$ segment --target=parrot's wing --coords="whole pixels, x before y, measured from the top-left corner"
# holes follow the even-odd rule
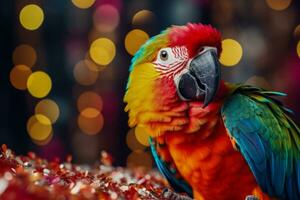
[[[286,115],[285,111],[289,111],[280,102],[271,96],[285,96],[283,93],[267,91],[249,86],[239,86],[225,102],[222,108],[222,114],[223,120],[229,135],[236,143],[239,150],[247,162],[259,185],[263,191],[271,196],[278,197],[281,199],[300,199],[300,130],[290,118]]]
[[[152,154],[156,164],[159,170],[164,176],[168,181],[169,183],[176,192],[184,192],[188,194],[188,195],[192,197],[193,196],[192,189],[186,181],[185,181],[181,178],[179,179],[176,171],[171,170],[169,165],[164,161],[162,160],[158,154],[155,145],[156,147],[155,140],[151,138],[150,139],[149,141],[150,145]]]

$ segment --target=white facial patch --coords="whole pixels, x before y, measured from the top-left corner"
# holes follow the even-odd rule
[[[170,47],[160,49],[160,51],[158,52],[156,60],[153,62],[156,66],[156,69],[161,72],[163,76],[170,76],[176,74],[185,68],[189,59],[187,48],[183,46],[178,47],[178,46],[170,48]]]

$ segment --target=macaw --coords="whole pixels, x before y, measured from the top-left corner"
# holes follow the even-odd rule
[[[198,200],[287,199],[293,200],[300,199],[300,130],[288,115],[289,111],[275,96],[285,96],[284,93],[269,91],[252,86],[227,83],[221,80],[219,59],[222,49],[220,32],[211,26],[195,23],[189,23],[184,26],[173,26],[148,40],[133,57],[124,100],[126,104],[125,111],[129,113],[129,118],[128,122],[130,127],[142,126],[150,136],[151,151],[158,168],[168,181],[175,191],[187,193],[191,197]]]

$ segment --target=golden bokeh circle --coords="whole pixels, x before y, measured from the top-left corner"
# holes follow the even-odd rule
[[[130,55],[134,55],[145,42],[149,39],[149,35],[145,32],[139,29],[135,29],[127,33],[127,34],[125,38],[125,47],[127,51]]]
[[[91,7],[95,2],[95,0],[72,0],[72,3],[77,7],[81,9],[86,9]]]
[[[84,60],[86,68],[87,66],[91,71],[95,72],[99,72],[105,69],[107,67],[103,65],[99,65],[92,61],[88,52],[86,55],[86,58]]]
[[[298,57],[300,58],[300,39],[297,44],[296,50],[297,52]]]
[[[87,118],[93,118],[97,117],[100,113],[100,111],[95,108],[89,107],[88,108],[84,108],[81,112],[81,116],[82,115]]]
[[[36,140],[32,138],[32,142],[36,144],[36,145],[43,146],[49,144],[53,137],[53,130],[46,139],[42,140],[38,141],[40,140]]]
[[[130,153],[130,154],[127,158],[127,167],[131,168],[138,167],[144,167],[151,170],[153,161],[152,160],[152,155],[151,157],[150,153],[142,151],[143,150],[137,150]]]
[[[298,39],[300,39],[300,23],[299,26],[298,24],[294,30],[294,37]]]
[[[46,116],[39,114],[38,115],[34,115],[29,118],[27,122],[27,131],[30,136],[33,140],[39,141],[43,141],[47,139],[51,133],[52,131],[51,121]]]
[[[232,66],[236,65],[241,59],[243,54],[243,50],[242,47],[239,42],[233,39],[224,39],[222,42],[222,52],[220,58],[220,62],[225,66],[231,67]]]
[[[150,21],[154,19],[154,15],[152,11],[148,10],[141,10],[139,11],[134,15],[132,19],[132,23],[133,25],[137,25],[144,24],[146,22]]]
[[[20,22],[23,27],[28,30],[35,30],[39,28],[42,24],[44,19],[44,14],[42,9],[37,5],[33,4],[29,4],[29,5],[24,6],[21,11],[19,17]]]
[[[30,68],[28,66],[24,65],[17,65],[13,67],[13,68],[10,72],[10,81],[11,83],[16,89],[25,90],[27,89],[27,82],[28,78],[32,72]]]
[[[75,66],[73,72],[74,77],[77,82],[82,85],[91,85],[95,83],[98,77],[98,72],[95,70],[91,70],[89,66],[93,66],[90,61],[86,60],[81,60],[83,61],[79,61]]]
[[[289,7],[290,3],[291,5],[292,0],[266,0],[267,5],[272,9],[279,11],[281,11]]]
[[[16,65],[21,65],[19,64],[26,65],[29,67],[31,67],[36,63],[37,55],[35,49],[29,45],[25,44],[20,44],[22,45],[17,46],[14,51],[13,54],[13,63]]]
[[[135,129],[135,136],[138,142],[145,146],[149,146],[150,145],[149,142],[149,136],[144,128],[140,126],[137,126]]]
[[[29,77],[27,81],[27,86],[29,93],[33,96],[37,98],[42,98],[48,95],[52,87],[52,83],[51,79],[47,73],[41,71],[37,71],[37,72],[32,73]]]
[[[110,39],[106,38],[99,38],[92,42],[92,43],[89,50],[90,56],[94,62],[100,65],[107,65],[112,62],[116,54],[116,49],[115,45]]]
[[[135,133],[135,129],[133,128],[129,130],[126,136],[126,143],[129,148],[133,151],[138,150],[142,150],[146,148],[146,146],[142,145],[136,138]]]
[[[50,120],[52,124],[56,122],[59,116],[60,112],[59,107],[56,103],[56,102],[50,99],[42,99],[35,107],[35,114],[38,115],[40,114],[41,115],[45,116]]]
[[[102,98],[96,93],[92,91],[86,91],[81,94],[77,100],[77,107],[79,112],[82,112],[84,109],[89,108],[94,108],[98,110],[100,112],[102,110],[103,104]]]
[[[94,135],[98,133],[102,130],[104,123],[103,115],[99,112],[97,116],[95,117],[89,116],[91,117],[87,117],[82,113],[80,113],[77,120],[78,126],[82,132],[88,135]]]

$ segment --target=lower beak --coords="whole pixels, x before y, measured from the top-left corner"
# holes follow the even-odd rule
[[[175,78],[175,83],[177,87],[177,92],[181,99],[186,101],[191,100],[198,100],[204,102],[203,107],[207,106],[213,99],[218,89],[220,80],[220,66],[215,48],[210,48],[193,58],[189,65],[188,69]]]

